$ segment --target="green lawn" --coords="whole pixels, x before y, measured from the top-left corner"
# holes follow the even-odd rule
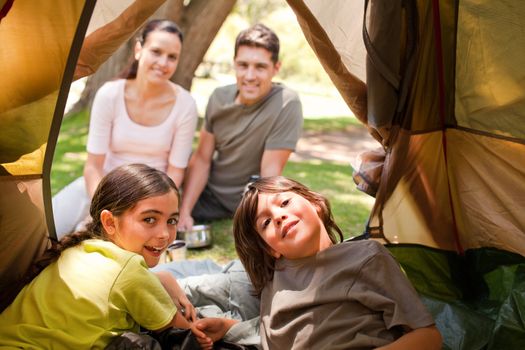
[[[352,170],[350,166],[327,162],[313,161],[289,162],[284,171],[284,175],[295,179],[328,197],[332,206],[335,219],[347,237],[353,236],[362,233],[366,221],[372,204],[370,197],[356,190],[351,175]],[[86,156],[85,147],[88,129],[88,113],[84,111],[68,117],[63,122],[55,153],[55,156],[51,173],[51,186],[53,194],[76,178],[81,176]],[[197,249],[188,250],[187,257],[191,259],[202,259],[209,258],[221,264],[235,258],[236,254],[233,241],[231,220],[222,220],[213,223],[212,228],[214,243],[211,248]],[[330,130],[341,130],[350,124],[359,125],[355,119],[347,117],[332,117],[326,118],[305,119],[305,130],[325,131]]]

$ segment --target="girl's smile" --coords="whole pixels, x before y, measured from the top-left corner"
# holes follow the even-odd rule
[[[175,191],[171,191],[165,194],[147,198],[140,201],[132,208],[128,210],[118,217],[114,216],[108,211],[101,215],[108,235],[113,242],[123,249],[134,252],[143,256],[148,266],[152,267],[158,264],[161,255],[167,248],[170,243],[175,239],[178,220],[178,199]]]
[[[156,81],[165,82],[173,75],[178,65],[182,44],[178,36],[172,33],[161,31],[153,31],[148,36],[143,46],[137,43],[135,49],[135,57],[139,62],[138,70],[151,81]]]

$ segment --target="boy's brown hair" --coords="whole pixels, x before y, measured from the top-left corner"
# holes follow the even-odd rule
[[[297,181],[281,176],[275,176],[262,178],[249,185],[235,213],[233,223],[233,231],[237,253],[247,272],[252,282],[256,296],[260,297],[262,291],[266,284],[272,280],[275,268],[275,258],[271,253],[271,249],[256,230],[255,218],[257,214],[258,198],[259,193],[273,193],[292,192],[301,196],[320,208],[319,215],[333,243],[343,240],[343,233],[334,221],[329,202],[324,196],[309,189]]]

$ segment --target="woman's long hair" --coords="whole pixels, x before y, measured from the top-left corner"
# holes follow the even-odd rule
[[[180,197],[177,187],[171,178],[163,172],[143,164],[132,164],[118,167],[107,174],[100,182],[94,194],[90,208],[91,221],[84,230],[66,235],[59,241],[51,240],[50,246],[28,271],[24,277],[6,293],[6,298],[10,298],[5,305],[9,305],[21,289],[35,278],[49,265],[57,260],[64,250],[78,245],[83,241],[94,238],[108,240],[107,235],[100,220],[100,215],[103,210],[109,210],[114,216],[118,217],[128,210],[133,208],[140,200],[168,193],[170,191],[175,191],[180,203]]]
[[[156,19],[148,22],[144,27],[137,38],[137,42],[139,42],[143,47],[145,43],[149,34],[154,31],[164,31],[170,33],[176,34],[180,40],[181,44],[183,43],[183,34],[182,32],[175,22],[168,20]],[[130,61],[124,69],[118,76],[119,78],[128,79],[135,79],[137,74],[138,66],[138,60],[135,59],[134,55],[130,56]]]
[[[292,192],[301,196],[320,208],[319,215],[332,242],[343,241],[343,233],[334,221],[329,202],[324,196],[309,189],[297,181],[281,176],[262,178],[249,185],[234,215],[233,228],[236,250],[253,284],[255,293],[259,297],[266,284],[272,280],[275,269],[275,258],[271,253],[271,249],[256,230],[256,224],[255,220],[257,215],[258,197],[259,193],[273,193]]]

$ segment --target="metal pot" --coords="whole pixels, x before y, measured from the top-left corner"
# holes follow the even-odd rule
[[[168,261],[178,261],[185,260],[186,258],[186,245],[184,241],[182,240],[174,240],[168,247],[166,252]]]
[[[191,249],[192,248],[198,248],[207,247],[212,244],[212,236],[211,225],[194,225],[191,230],[189,230],[178,232],[178,237],[180,234],[186,243],[186,247]]]
[[[165,252],[161,256],[159,260],[159,264],[162,264],[175,261],[180,261],[186,259],[186,243],[182,240],[174,240],[167,248]]]

